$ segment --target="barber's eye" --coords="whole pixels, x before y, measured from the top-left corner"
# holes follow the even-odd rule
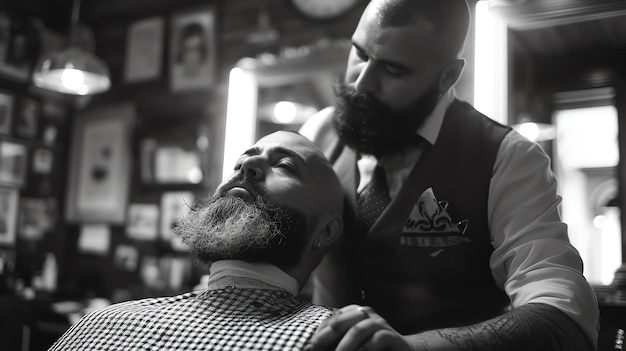
[[[362,51],[357,49],[355,52],[356,52],[356,56],[362,61],[366,61],[368,60],[368,56],[363,52]]]
[[[405,70],[391,65],[386,65],[385,68],[386,72],[391,75],[394,76],[399,76],[405,73]]]

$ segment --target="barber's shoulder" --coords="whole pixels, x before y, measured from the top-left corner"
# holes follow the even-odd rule
[[[332,119],[334,111],[334,107],[330,106],[321,110],[309,118],[302,126],[298,132],[303,135],[321,147],[327,144],[330,140],[336,138],[332,123]]]

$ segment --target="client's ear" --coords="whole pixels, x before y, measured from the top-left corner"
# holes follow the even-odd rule
[[[343,231],[343,220],[341,216],[336,216],[326,215],[320,222],[320,227],[316,234],[316,239],[314,240],[314,244],[316,248],[320,248],[329,246],[339,238]]]

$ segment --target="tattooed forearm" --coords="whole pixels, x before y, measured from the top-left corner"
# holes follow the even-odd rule
[[[410,336],[409,337],[415,350],[459,350],[468,351],[509,350],[513,351],[530,350],[545,351],[565,350],[572,351],[593,350],[593,348],[583,333],[571,319],[555,308],[544,304],[529,304],[482,323],[460,328],[451,328],[435,330]]]
[[[487,322],[470,327],[465,328],[447,329],[437,330],[436,333],[442,338],[457,346],[461,350],[486,350],[493,347],[499,350],[504,350],[509,345],[514,345],[514,340],[513,335],[518,323],[510,318],[508,315],[503,315]]]

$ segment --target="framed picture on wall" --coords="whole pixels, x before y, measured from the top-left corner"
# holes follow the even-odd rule
[[[171,230],[176,224],[178,218],[187,214],[190,208],[194,204],[195,198],[193,193],[184,191],[180,192],[176,190],[171,192],[163,192],[161,199],[161,226],[160,224],[161,239],[169,242],[172,238]]]
[[[18,237],[27,240],[40,240],[44,235],[52,230],[56,222],[55,213],[56,207],[56,203],[53,199],[47,198],[40,198],[20,197],[18,228]]]
[[[129,205],[128,212],[128,218],[126,228],[127,235],[131,238],[137,240],[156,240],[158,236],[158,225],[159,207],[155,204],[143,204],[135,203]]]
[[[66,213],[68,222],[89,222],[123,224],[125,220],[131,169],[130,157],[131,127],[134,122],[134,106],[129,103],[125,103],[91,108],[79,113],[75,119],[74,133],[72,141]]]
[[[22,186],[25,182],[27,170],[27,147],[23,144],[11,141],[4,140],[0,142],[0,184]]]
[[[171,19],[170,48],[169,52],[170,66],[170,84],[173,91],[208,88],[212,86],[216,79],[217,62],[216,25],[215,7],[211,6],[174,14]]]
[[[0,187],[0,244],[11,244],[15,243],[18,200],[18,189]]]
[[[16,132],[18,136],[26,138],[31,138],[36,135],[40,110],[40,104],[36,99],[28,97],[22,97],[20,101],[16,117]]]
[[[32,160],[32,169],[34,173],[39,174],[49,174],[52,172],[54,155],[50,149],[44,148],[38,148],[33,151]]]
[[[161,17],[154,17],[137,21],[131,24],[128,30],[124,76],[125,82],[138,82],[158,78],[160,74],[162,66],[162,62],[164,29],[164,19]]]
[[[13,111],[14,99],[13,95],[9,93],[4,91],[0,91],[0,134],[9,135],[11,131],[12,119]]]
[[[0,75],[13,81],[24,82],[28,80],[32,66],[34,58],[36,58],[39,47],[39,32],[34,24],[34,21],[26,21],[15,17],[10,19],[8,13],[5,11],[0,13]]]
[[[188,124],[177,122],[176,124],[168,123],[156,128],[150,128],[139,133],[138,137],[139,141],[138,156],[141,180],[144,184],[159,185],[185,185],[200,184],[206,175],[204,162],[209,158],[208,154],[209,141],[207,128],[196,124]]]

